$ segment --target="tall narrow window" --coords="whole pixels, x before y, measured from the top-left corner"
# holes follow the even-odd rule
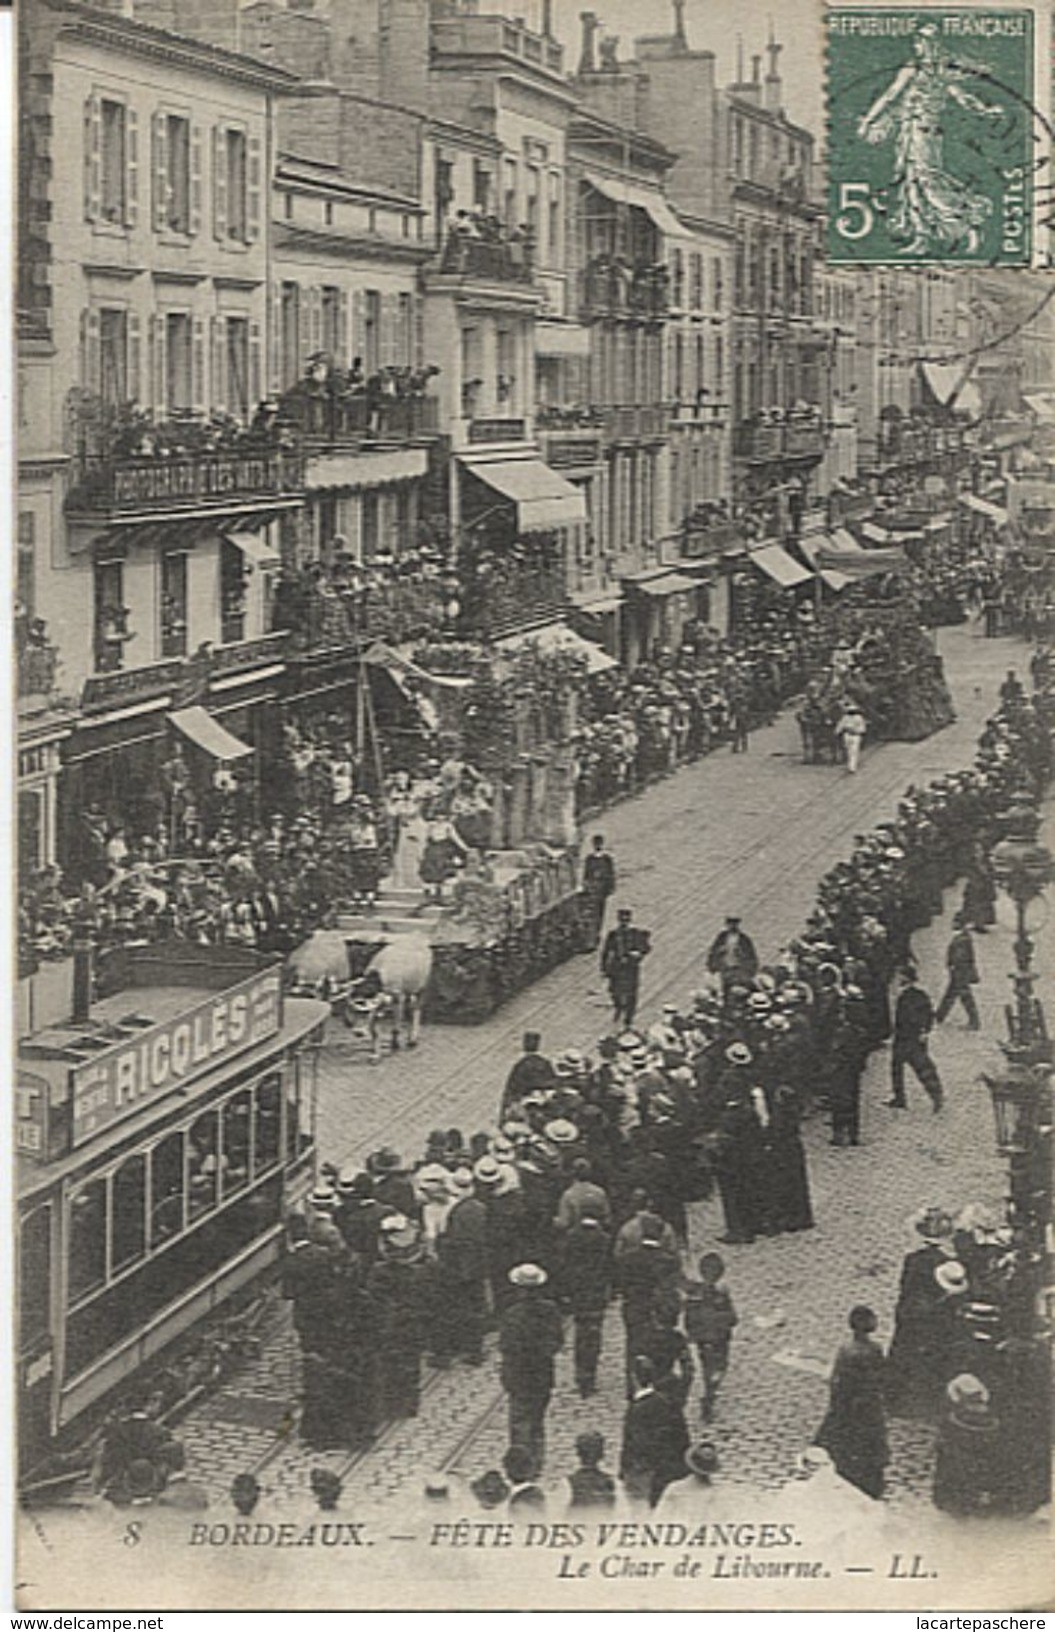
[[[281,334],[280,338],[282,382],[284,388],[288,389],[296,383],[300,376],[300,288],[295,282],[283,282],[281,287],[280,314]]]
[[[69,1200],[69,1241],[67,1265],[68,1287],[68,1300],[70,1304],[105,1284],[107,1259],[106,1180],[101,1178],[87,1182]]]
[[[228,127],[225,133],[224,158],[226,169],[226,192],[227,230],[229,238],[241,243],[246,242],[248,233],[248,168],[247,139],[244,131]]]
[[[361,503],[361,558],[366,563],[371,562],[378,551],[379,533],[379,518],[378,495],[376,489],[363,492]]]
[[[344,362],[340,355],[340,291],[337,287],[325,285],[321,290],[321,332],[322,350],[337,363]]]
[[[191,165],[190,154],[191,136],[189,119],[171,114],[165,121],[167,186],[166,221],[170,231],[185,234],[190,232],[191,219]]]
[[[163,555],[161,561],[161,645],[163,659],[185,655],[187,651],[188,627],[188,559],[185,553],[169,553]]]
[[[18,1270],[19,1318],[19,1342],[22,1349],[28,1348],[34,1340],[45,1335],[50,1327],[49,1293],[51,1284],[51,1206],[44,1205],[31,1212],[22,1220],[20,1228]]]
[[[378,290],[365,290],[364,317],[363,365],[367,376],[376,373],[380,367],[381,329],[381,296]]]
[[[100,374],[101,395],[106,403],[113,406],[123,405],[128,399],[128,368],[127,313],[121,308],[103,308],[99,314]]]
[[[413,309],[412,296],[408,293],[401,293],[398,298],[397,364],[406,367],[412,366],[414,361],[413,332]]]
[[[31,511],[19,512],[17,523],[16,598],[20,609],[28,619],[34,615],[36,606],[35,581],[35,514]]]
[[[96,670],[101,673],[114,672],[122,667],[124,644],[129,635],[127,624],[128,613],[123,603],[123,566],[119,560],[105,563],[97,563],[94,569],[94,653]]]
[[[249,320],[242,317],[228,317],[226,324],[226,404],[229,412],[244,421],[248,420],[250,405],[249,378]]]
[[[101,201],[103,219],[120,224],[125,221],[127,196],[127,112],[124,104],[104,98],[100,105],[101,131]]]
[[[716,258],[713,263],[713,304],[715,311],[721,311],[724,297],[724,283],[722,262]]]
[[[191,320],[189,313],[167,313],[165,320],[165,332],[167,367],[166,394],[167,408],[173,412],[186,411],[192,407],[193,399],[192,376],[192,343]]]

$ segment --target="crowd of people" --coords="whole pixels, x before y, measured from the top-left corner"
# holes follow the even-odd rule
[[[411,1164],[386,1147],[356,1168],[323,1167],[305,1209],[291,1218],[283,1282],[304,1355],[303,1437],[314,1446],[368,1444],[381,1422],[418,1412],[423,1362],[483,1364],[487,1329],[495,1327],[511,1434],[504,1475],[488,1470],[488,1488],[506,1487],[511,1506],[528,1486],[542,1502],[546,1412],[555,1386],[555,1357],[570,1338],[575,1388],[584,1400],[597,1390],[599,1365],[615,1363],[625,1378],[628,1404],[618,1476],[625,1499],[657,1507],[669,1486],[716,1465],[689,1427],[693,1390],[704,1426],[714,1418],[738,1319],[719,1253],[706,1252],[692,1273],[686,1265],[687,1207],[718,1188],[728,1246],[814,1224],[800,1120],[824,1107],[834,1144],[850,1149],[862,1141],[861,1074],[872,1051],[892,1037],[892,1106],[905,1107],[904,1067],[914,1068],[939,1113],[943,1094],[925,1047],[933,1017],[911,962],[912,936],[941,910],[944,890],[963,880],[963,916],[983,930],[992,919],[990,851],[1012,802],[1039,798],[1052,773],[1055,667],[1035,664],[1033,700],[1012,675],[981,738],[974,768],[907,791],[893,819],[858,837],[852,855],[827,873],[802,934],[764,962],[738,919],[732,917],[710,945],[700,986],[683,1005],[667,1004],[651,1023],[604,1036],[590,1054],[570,1046],[551,1059],[532,1034],[496,1096],[494,1119],[475,1132],[437,1128]],[[889,1357],[875,1340],[876,1312],[856,1305],[832,1374],[830,1406],[809,1456],[869,1498],[882,1496],[889,1455],[886,1425],[890,1413],[938,1421],[934,1502],[952,1512],[1030,1511],[1045,1499],[1045,1461],[1036,1444],[1044,1387],[1031,1327],[1028,1262],[1016,1219],[970,1203],[954,1216],[929,1205],[912,1221],[913,1248],[904,1265]],[[614,1301],[621,1315],[619,1338],[604,1315]],[[897,971],[900,991],[892,1007],[888,985]],[[584,1465],[599,1467],[594,1440]]]

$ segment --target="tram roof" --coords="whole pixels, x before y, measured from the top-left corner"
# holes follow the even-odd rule
[[[229,1079],[245,1074],[308,1038],[329,1017],[330,1004],[313,999],[285,997],[282,1027],[264,1040],[227,1059],[214,1070],[205,1071],[183,1087],[178,1086],[76,1148],[47,1163],[23,1154],[16,1155],[16,1186],[19,1200],[54,1186],[60,1180],[103,1164],[114,1152],[141,1140],[150,1130],[200,1101],[205,1101]],[[186,986],[175,988],[151,988],[142,994],[159,1020],[174,1017],[187,1009],[196,996],[216,995],[206,989],[200,994]],[[64,1082],[69,1069],[68,1062],[19,1056],[19,1062],[40,1078]],[[128,992],[93,1005],[92,1016],[99,1016],[107,1004],[127,1012]]]

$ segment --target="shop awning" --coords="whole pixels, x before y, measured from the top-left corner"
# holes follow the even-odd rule
[[[365,663],[384,668],[394,675],[401,676],[409,675],[422,684],[445,690],[458,691],[471,687],[473,682],[471,677],[455,675],[436,674],[422,668],[395,648],[379,640],[373,643],[365,653],[363,659]]]
[[[819,553],[822,547],[832,549],[838,549],[830,535],[820,534],[800,539],[800,547],[824,583],[835,592],[839,592],[846,588],[852,581],[851,577],[836,569],[821,567],[817,565]]]
[[[977,514],[981,515],[992,521],[997,525],[1006,525],[1009,518],[1007,510],[975,494],[971,493],[960,496],[960,503]]]
[[[749,556],[749,561],[782,587],[793,587],[806,582],[812,577],[811,571],[802,566],[779,545],[773,544],[754,551]]]
[[[682,573],[673,571],[645,579],[630,578],[627,581],[633,588],[650,597],[660,599],[669,597],[675,594],[693,591],[698,587],[698,581]]]
[[[1027,407],[1045,424],[1055,424],[1055,393],[1047,394],[1034,393],[1030,394],[1024,394],[1023,399]]]
[[[980,391],[973,380],[968,380],[957,393],[953,405],[956,410],[977,417],[981,415],[983,406]]]
[[[277,568],[281,563],[281,558],[277,549],[258,533],[232,531],[223,535],[226,541],[238,549],[248,563],[254,566],[268,568]]]
[[[962,362],[950,364],[941,364],[933,362],[924,362],[920,365],[925,382],[939,403],[944,406],[949,405],[966,379],[967,371]]]
[[[657,228],[666,235],[686,237],[686,228],[673,213],[662,196],[651,192],[647,189],[619,179],[587,170],[584,179],[597,191],[612,201],[640,209],[647,213]]]
[[[541,461],[531,459],[498,461],[468,466],[472,474],[516,505],[518,530],[524,533],[541,531],[587,521],[585,496],[581,490]],[[471,525],[471,515],[466,520]]]
[[[535,322],[535,350],[537,355],[560,358],[588,358],[590,350],[589,330],[580,324],[540,319]]]
[[[584,659],[588,674],[604,672],[617,667],[616,660],[594,643],[587,640],[563,623],[554,623],[499,639],[495,644],[500,651],[512,652],[536,644],[543,654],[571,653]]]
[[[621,593],[610,591],[592,592],[573,593],[571,598],[577,610],[590,615],[603,616],[620,610],[623,604],[623,598]]]
[[[254,750],[230,732],[201,706],[194,706],[169,713],[168,719],[190,742],[213,758],[225,763],[240,760],[252,754]]]
[[[833,530],[831,540],[839,550],[852,552],[865,553],[859,542],[849,530],[840,527]]]

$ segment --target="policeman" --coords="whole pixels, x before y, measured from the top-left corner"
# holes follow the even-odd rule
[[[631,909],[623,908],[617,912],[617,926],[606,936],[601,961],[601,972],[608,982],[616,1026],[632,1027],[638,1004],[640,976],[640,965],[651,949],[650,933],[633,925]]]

